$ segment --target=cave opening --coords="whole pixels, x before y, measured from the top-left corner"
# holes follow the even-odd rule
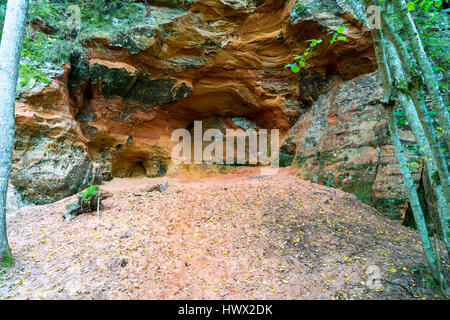
[[[200,138],[202,142],[202,157],[203,163],[231,166],[256,166],[265,165],[272,160],[271,155],[273,129],[279,128],[267,128],[260,125],[254,118],[247,116],[237,116],[233,114],[228,114],[225,117],[216,115],[202,118],[190,122],[185,128],[190,134],[190,163],[195,163],[195,140]],[[219,130],[222,134],[221,141],[217,142],[222,146],[217,149],[213,146],[217,141],[215,134],[211,138],[211,133],[207,136],[207,132],[211,129]],[[221,154],[216,159],[216,154],[221,148]],[[277,134],[279,143],[278,148],[280,147],[279,132]],[[284,157],[283,150],[280,154],[280,157]],[[283,167],[286,162],[282,161]],[[199,133],[202,136],[198,137]]]
[[[137,177],[146,176],[146,170],[142,161],[139,161],[135,163],[131,170],[131,177]]]
[[[122,158],[122,157],[118,159],[114,159],[112,166],[112,173],[113,177],[125,178],[126,177],[142,177],[147,175],[147,171],[144,165],[143,161],[131,158]]]

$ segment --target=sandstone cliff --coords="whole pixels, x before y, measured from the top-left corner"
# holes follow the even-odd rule
[[[74,194],[90,184],[118,177],[145,175],[151,177],[166,175],[178,169],[170,160],[172,130],[180,128],[189,128],[196,119],[223,128],[278,128],[281,133],[281,164],[298,166],[300,176],[321,183],[343,188],[356,194],[395,218],[402,218],[406,202],[392,150],[386,137],[383,110],[377,103],[380,91],[370,34],[347,10],[340,2],[331,0],[311,1],[308,9],[297,8],[278,0],[201,0],[189,6],[168,6],[159,1],[151,1],[147,8],[142,4],[142,19],[131,28],[117,28],[90,31],[83,42],[86,54],[72,54],[70,63],[54,67],[50,85],[29,88],[20,94],[16,107],[16,134],[11,181],[25,202],[38,204],[52,202]],[[324,44],[316,49],[307,61],[307,67],[297,75],[283,68],[291,61],[293,53],[302,52],[309,45],[305,40],[324,37]],[[327,33],[346,23],[346,41],[330,45]]]

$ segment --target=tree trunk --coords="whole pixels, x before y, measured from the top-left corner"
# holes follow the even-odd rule
[[[433,182],[433,173],[437,170],[433,158],[430,145],[425,135],[425,133],[414,106],[409,95],[400,88],[395,92],[395,97],[397,101],[403,108],[406,117],[415,137],[417,143],[424,155],[424,161],[427,167],[428,178]],[[442,229],[442,237],[450,257],[450,244],[448,238],[448,225],[447,221],[448,207],[447,201],[443,191],[442,185],[438,183],[432,183],[433,191],[437,199],[437,209]],[[387,56],[389,63],[392,78],[395,83],[400,83],[405,82],[405,75],[403,71],[399,57],[393,45],[389,42],[386,48]]]
[[[394,149],[403,179],[414,218],[422,243],[425,255],[432,274],[435,280],[439,282],[441,281],[442,277],[437,267],[437,259],[430,241],[423,212],[420,203],[416,188],[408,166],[398,134],[398,132],[392,105],[385,105],[386,118],[389,129],[389,136]]]
[[[378,66],[382,76],[384,93],[383,98],[383,102],[386,112],[386,118],[390,132],[390,137],[400,168],[417,227],[420,234],[425,255],[433,276],[438,283],[442,282],[443,277],[439,270],[437,263],[437,258],[431,245],[424,217],[412,176],[398,136],[398,132],[393,111],[393,103],[391,102],[392,94],[397,95],[398,91],[393,87],[394,79],[398,80],[399,70],[403,72],[400,65],[395,65],[398,61],[398,57],[393,46],[388,39],[383,37],[383,29],[380,30],[372,29],[372,34]],[[373,4],[372,0],[364,0],[366,6]],[[408,98],[408,102],[411,102],[408,96],[401,92],[401,96]],[[358,7],[351,1],[352,6],[355,10]],[[393,55],[397,61],[391,61]],[[399,68],[392,69],[392,64]],[[389,103],[385,102],[388,97]]]
[[[416,27],[408,10],[404,0],[395,0],[394,2],[405,30],[414,55],[420,68],[431,98],[432,102],[437,114],[440,124],[442,128],[447,145],[450,146],[450,120],[448,112],[440,91],[439,88],[438,83],[430,62],[426,54]]]
[[[432,183],[441,183],[447,203],[450,203],[450,180],[445,158],[440,149],[438,141],[429,115],[420,93],[420,82],[417,78],[411,66],[410,61],[411,60],[404,43],[398,35],[386,15],[382,15],[383,28],[384,28],[386,34],[396,49],[406,75],[406,79],[409,79],[408,88],[409,94],[413,102],[420,121],[424,130],[426,138],[430,144],[433,161],[436,165],[439,173],[440,181],[432,181]]]
[[[387,61],[385,48],[386,44],[386,40],[383,36],[382,29],[372,29],[371,33],[374,45],[374,50],[379,70],[380,70],[382,83],[383,87],[383,96],[381,101],[384,103],[389,103],[391,99],[392,91],[392,80]],[[368,22],[366,17],[364,13],[359,12],[356,4],[352,1],[350,1],[352,8],[357,16],[363,17],[363,21],[367,27]],[[366,7],[373,5],[373,0],[365,0],[364,3]]]
[[[21,51],[25,28],[26,15],[29,5],[28,0],[8,0],[2,38],[0,46],[0,104],[0,164],[0,260],[9,259],[11,255],[7,237],[6,224],[6,199],[11,161],[14,133],[14,120],[16,89]]]

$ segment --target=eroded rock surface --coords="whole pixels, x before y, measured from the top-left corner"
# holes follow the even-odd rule
[[[292,8],[292,0],[287,6],[284,1],[266,0],[201,0],[189,6],[167,6],[161,1],[150,1],[139,22],[129,28],[116,27],[91,32],[85,42],[87,55],[73,54],[70,65],[63,66],[63,73],[56,73],[49,86],[22,92],[16,107],[16,137],[11,181],[27,202],[46,203],[77,193],[86,186],[116,177],[144,176],[151,177],[163,176],[178,168],[170,160],[172,147],[171,134],[176,128],[191,128],[193,121],[203,120],[205,128],[213,124],[222,130],[229,128],[280,129],[280,165],[290,165],[295,155],[301,177],[348,190],[395,218],[403,217],[406,201],[392,149],[387,138],[382,107],[377,102],[380,90],[370,33],[352,16],[341,2],[333,0],[307,1],[308,9]],[[292,61],[293,54],[302,52],[310,45],[306,40],[321,37],[325,41],[308,57],[306,67],[297,75],[283,67]],[[345,24],[347,40],[330,45],[331,31]],[[408,132],[403,131],[404,139],[413,139]]]
[[[378,73],[372,73],[346,81],[339,78],[330,79],[323,93],[307,112],[301,117],[293,128],[297,150],[295,165],[300,169],[299,175],[303,178],[327,185],[341,188],[356,195],[359,199],[371,204],[394,219],[400,219],[404,218],[407,202],[407,196],[403,188],[402,179],[392,146],[387,135],[387,126],[384,116],[384,109],[379,102],[382,92]],[[400,138],[406,143],[414,144],[414,138],[411,132],[407,130],[400,130]],[[415,170],[413,174],[417,181],[420,176],[420,171]]]

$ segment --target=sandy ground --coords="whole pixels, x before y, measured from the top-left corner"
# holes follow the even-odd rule
[[[76,196],[49,205],[26,207],[8,216],[8,235],[16,262],[15,268],[0,272],[0,296],[4,299],[438,299],[437,292],[424,281],[425,277],[418,266],[425,263],[417,233],[383,217],[375,210],[361,203],[353,196],[338,190],[303,181],[283,171],[273,176],[260,176],[258,168],[244,168],[226,175],[190,182],[180,178],[169,178],[169,187],[163,192],[147,192],[148,187],[166,180],[140,178],[116,179],[101,186],[102,191],[111,192],[110,197],[103,201],[105,207],[98,220],[95,212],[81,215],[66,223],[61,214]],[[371,281],[378,273],[382,277],[390,281]],[[449,264],[443,260],[444,269],[449,273]]]

